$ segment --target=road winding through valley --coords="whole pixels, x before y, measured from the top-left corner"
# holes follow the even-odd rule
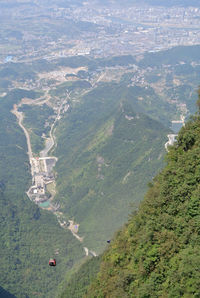
[[[11,111],[16,117],[19,125],[22,129],[25,135],[28,149],[28,155],[31,168],[32,180],[34,180],[34,173],[35,171],[34,162],[36,159],[33,154],[31,144],[30,135],[23,123],[24,118],[24,114],[18,110],[23,104],[36,105],[34,104],[41,105],[48,102],[47,101],[49,100],[44,100],[35,102],[31,100],[26,101],[26,100],[22,99],[20,103],[18,105],[14,104],[13,108]],[[55,142],[54,129],[56,124],[61,118],[61,112],[63,108],[64,104],[65,103],[62,103],[57,111],[57,114],[54,121],[51,126],[49,136],[46,140],[45,143],[45,147],[40,153],[40,158],[41,160],[50,158],[48,154],[56,144]],[[52,206],[48,209],[53,212],[56,216],[59,223],[62,228],[65,228],[70,230],[72,234],[78,241],[83,242],[83,237],[78,236],[78,230],[79,224],[73,222],[75,221],[69,219],[68,224],[63,220],[64,216],[62,212],[58,211],[51,205]],[[96,257],[97,255],[95,252],[90,250],[86,247],[83,247],[86,256],[90,255]],[[27,193],[28,197],[30,198],[29,194],[34,186],[31,186]],[[65,111],[66,112],[69,108],[69,104],[67,104]],[[53,158],[57,161],[57,157],[50,157]],[[53,198],[55,195],[51,197]]]
[[[22,123],[23,121],[23,117],[24,119],[23,113],[18,111],[18,107],[16,104],[13,106],[13,110],[11,111],[16,117],[18,121],[19,126],[21,127],[24,132],[26,138],[28,150],[29,161],[32,157],[33,159],[33,155],[32,151],[31,146],[30,136],[27,130]]]

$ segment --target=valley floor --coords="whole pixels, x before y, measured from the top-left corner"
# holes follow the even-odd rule
[[[24,132],[26,139],[27,143],[29,160],[31,168],[32,180],[32,184],[27,192],[29,199],[35,203],[41,208],[51,211],[55,214],[61,227],[69,229],[75,238],[82,242],[83,242],[83,237],[78,236],[78,231],[79,225],[72,220],[66,221],[63,213],[59,211],[60,205],[59,203],[54,203],[53,200],[56,194],[56,189],[55,174],[53,169],[57,161],[57,157],[51,156],[47,156],[51,150],[55,145],[54,129],[56,122],[61,119],[61,111],[65,103],[65,113],[69,108],[69,104],[66,104],[66,102],[62,103],[57,111],[57,114],[53,123],[50,130],[49,137],[45,141],[45,147],[40,153],[40,157],[35,156],[34,152],[32,151],[30,134],[28,130],[25,126],[23,122],[24,114],[18,110],[24,103],[24,99],[17,105],[15,104],[11,112],[17,117],[18,123]],[[84,249],[86,256],[98,256],[95,252],[90,250],[85,246]],[[41,105],[49,101],[48,100],[37,100],[36,104]],[[34,101],[27,100],[26,104],[35,105]]]

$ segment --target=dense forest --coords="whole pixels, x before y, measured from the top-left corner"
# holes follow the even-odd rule
[[[67,274],[67,283],[71,288],[66,288],[68,295],[85,295],[90,280],[96,275],[99,259],[94,258],[81,269],[82,276],[76,275],[69,281],[72,270],[77,269],[84,256],[83,245],[100,253],[106,246],[115,247],[118,238],[109,245],[106,240],[113,238],[113,233],[127,221],[130,210],[137,210],[137,206],[147,189],[147,184],[163,166],[164,144],[167,140],[166,136],[170,130],[165,128],[170,126],[170,121],[174,116],[176,107],[166,101],[166,98],[178,98],[181,102],[186,103],[190,113],[194,104],[191,96],[187,98],[187,94],[194,93],[199,75],[199,46],[183,48],[181,47],[160,53],[147,54],[138,62],[131,56],[116,57],[94,60],[84,57],[59,58],[54,61],[37,60],[28,66],[24,63],[8,63],[0,67],[1,86],[0,117],[0,235],[1,272],[0,279],[1,291],[6,291],[19,297],[38,295],[42,297],[54,297],[57,292],[57,287]],[[78,242],[71,234],[60,227],[54,215],[39,208],[28,199],[26,192],[31,183],[30,167],[27,155],[26,139],[14,115],[10,112],[15,104],[25,97],[36,100],[44,94],[43,90],[31,91],[19,89],[8,90],[7,84],[14,88],[16,82],[36,80],[38,72],[54,70],[63,65],[77,67],[82,64],[87,70],[78,72],[76,82],[63,82],[49,92],[53,100],[64,97],[70,91],[72,96],[69,100],[70,107],[56,127],[57,146],[54,153],[60,158],[56,166],[57,192],[56,200],[61,204],[61,210],[65,213],[66,219],[72,219],[80,223],[79,234],[84,237],[84,245]],[[49,106],[33,106],[23,105],[21,109],[24,113],[24,123],[32,132],[32,145],[36,153],[43,147],[42,135],[49,132],[49,127],[45,127],[47,120],[52,124],[54,112]],[[132,67],[130,72],[124,73],[118,81],[104,82],[94,85],[87,82],[99,75],[105,66],[112,67],[124,65],[128,68],[136,62],[139,68],[137,72]],[[148,66],[151,68],[143,74],[147,80],[168,86],[163,97],[159,95],[153,85],[144,86],[131,83],[132,79]],[[47,266],[49,257],[56,255],[58,266],[52,270]],[[175,75],[184,82],[179,86],[173,86],[172,82]],[[194,136],[183,137],[192,143]],[[164,68],[171,60],[170,71]],[[119,236],[130,232],[119,232]],[[159,188],[154,186],[152,192]],[[74,289],[75,284],[80,290]],[[186,63],[180,65],[180,60]],[[184,182],[184,189],[188,183]],[[127,273],[131,269],[127,266]]]
[[[16,122],[16,118],[10,111],[15,103],[16,103],[23,97],[34,98],[35,93],[29,91],[16,89],[10,92],[0,100],[0,156],[0,236],[1,240],[0,245],[1,270],[0,279],[0,297],[12,297],[8,292],[19,297],[32,297],[35,295],[42,297],[53,297],[59,284],[72,267],[85,255],[81,244],[72,236],[70,232],[60,227],[55,216],[48,211],[44,211],[28,199],[26,192],[31,182],[29,161],[28,163],[26,139],[23,132]],[[56,255],[58,266],[52,271],[48,264],[49,258]]]
[[[147,184],[163,165],[163,158],[165,151],[164,145],[167,140],[166,136],[170,130],[165,128],[160,122],[154,120],[138,111],[142,109],[135,98],[142,92],[145,97],[145,91],[135,88],[128,96],[129,100],[123,94],[128,90],[123,86],[111,83],[97,88],[86,94],[76,106],[62,119],[57,128],[57,146],[55,150],[58,161],[56,165],[57,177],[57,192],[56,199],[61,205],[62,212],[80,224],[79,232],[84,238],[84,244],[99,253],[106,246],[106,239],[111,237],[114,232],[127,220],[130,204],[134,202],[136,207],[144,195]]]
[[[198,113],[187,122],[178,135],[177,141],[174,146],[171,146],[166,158],[167,163],[164,169],[153,180],[150,184],[146,195],[138,210],[133,212],[129,219],[128,223],[119,231],[101,258],[100,270],[94,281],[94,276],[90,276],[90,282],[88,278],[83,281],[84,277],[83,272],[84,268],[74,275],[71,281],[66,288],[61,297],[68,297],[64,294],[76,291],[76,297],[160,297],[200,297],[200,228],[200,190],[199,186],[200,180],[200,115]],[[99,259],[93,266],[99,267]],[[88,263],[88,272],[90,272],[90,263]],[[75,287],[73,281],[77,281]],[[92,282],[87,290],[87,286]]]

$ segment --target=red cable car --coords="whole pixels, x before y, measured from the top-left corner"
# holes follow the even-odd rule
[[[50,259],[49,262],[49,266],[56,266],[56,259]]]

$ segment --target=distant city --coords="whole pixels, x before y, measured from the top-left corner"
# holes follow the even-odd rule
[[[200,44],[200,8],[190,7],[186,8],[180,7],[165,8],[163,7],[136,6],[129,8],[104,7],[91,5],[89,1],[80,7],[60,8],[56,6],[48,7],[48,9],[35,6],[31,10],[23,6],[14,10],[4,9],[0,10],[1,25],[10,31],[12,24],[15,25],[15,32],[10,35],[2,36],[0,52],[0,62],[4,63],[12,61],[17,61],[38,58],[53,59],[59,57],[63,57],[77,55],[89,55],[96,58],[108,56],[129,54],[134,55],[140,55],[146,52],[155,52],[176,46]],[[3,23],[3,19],[10,17],[10,25]],[[41,26],[40,28],[35,24],[35,20],[40,20]]]
[[[139,54],[148,51],[157,51],[180,45],[192,45],[200,43],[200,8],[168,8],[157,7],[153,8],[147,7],[136,7],[121,9],[91,9],[88,2],[85,8],[67,11],[62,9],[57,12],[57,16],[70,17],[70,14],[74,20],[80,20],[94,23],[102,26],[98,33],[98,36],[85,36],[86,40],[83,37],[82,46],[80,42],[73,50],[72,54],[86,54],[93,51],[101,55],[126,54]]]

